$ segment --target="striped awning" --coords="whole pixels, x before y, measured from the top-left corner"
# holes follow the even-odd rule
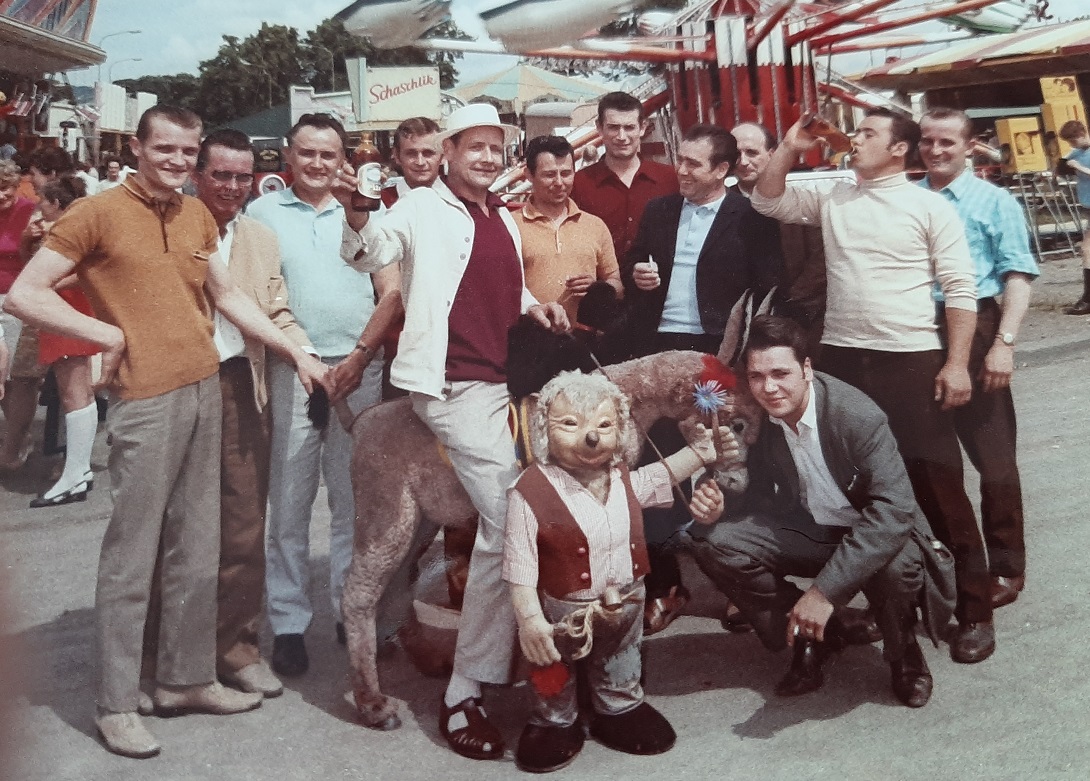
[[[852,78],[868,87],[918,92],[933,89],[1028,79],[1051,75],[1090,72],[1090,18],[1076,21],[1037,27],[1006,34],[979,36],[960,43],[947,45],[936,51],[890,62]]]

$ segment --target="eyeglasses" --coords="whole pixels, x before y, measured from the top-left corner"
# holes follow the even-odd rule
[[[255,178],[252,173],[233,173],[228,171],[215,170],[208,172],[212,179],[219,183],[226,184],[233,181],[242,186],[247,186],[251,185]]]

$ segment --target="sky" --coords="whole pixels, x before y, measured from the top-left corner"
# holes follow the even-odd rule
[[[103,46],[109,56],[102,68],[102,77],[118,79],[184,72],[196,74],[199,62],[213,57],[220,47],[224,34],[243,38],[256,32],[263,22],[293,26],[302,35],[349,4],[350,0],[188,0],[173,4],[140,0],[99,0],[89,42]],[[466,55],[458,65],[461,82],[465,83],[509,67],[514,58],[495,55]],[[1090,13],[1087,0],[1050,0],[1048,11],[1060,22]],[[455,0],[455,18],[464,29],[471,30],[475,19],[472,9],[483,0]],[[74,84],[94,84],[97,69],[69,73]],[[109,35],[127,30],[141,30],[138,34]],[[903,2],[899,5],[921,5],[917,2]],[[931,29],[945,29],[933,23]]]

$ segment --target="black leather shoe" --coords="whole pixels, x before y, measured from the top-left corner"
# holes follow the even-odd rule
[[[635,708],[624,713],[615,715],[594,714],[590,729],[591,736],[609,748],[626,753],[638,755],[652,755],[664,753],[674,746],[676,739],[676,733],[664,716],[646,702],[643,702]]]
[[[968,664],[981,662],[991,656],[995,649],[995,642],[994,625],[992,621],[960,624],[956,633],[954,641],[951,645],[951,657],[956,662]]]
[[[567,727],[527,725],[521,734],[515,756],[516,765],[522,770],[527,772],[542,773],[555,771],[570,765],[582,750],[585,740],[585,736],[581,725],[577,722]]]
[[[82,482],[73,487],[49,498],[45,498],[44,494],[37,497],[30,502],[29,508],[37,508],[54,507],[76,502],[81,502],[87,500],[88,487],[87,483]]]
[[[1016,601],[1025,584],[1025,575],[1011,577],[1001,576],[991,576],[991,602],[993,609],[1008,605]]]
[[[901,659],[890,663],[892,689],[899,700],[908,707],[916,708],[923,707],[929,701],[933,687],[933,680],[919,644],[913,640],[907,644],[904,655]]]
[[[882,639],[881,631],[870,610],[846,607],[837,610],[835,614],[839,638],[847,645],[868,645]]]
[[[821,667],[831,651],[826,644],[800,637],[796,637],[794,642],[792,663],[787,673],[775,687],[775,693],[780,696],[797,696],[817,690],[823,685],[824,680]]]
[[[309,660],[302,634],[275,635],[273,645],[273,651],[271,659],[273,670],[280,675],[288,677],[295,677],[303,675],[309,669]]]
[[[1073,305],[1065,308],[1063,313],[1070,315],[1083,315],[1090,314],[1090,301],[1085,299],[1081,299]]]

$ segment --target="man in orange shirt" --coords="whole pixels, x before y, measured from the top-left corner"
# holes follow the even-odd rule
[[[619,296],[623,295],[618,263],[609,229],[601,219],[580,209],[570,197],[575,176],[574,153],[568,141],[560,136],[539,136],[529,142],[526,148],[526,165],[533,188],[528,204],[514,216],[521,235],[527,288],[539,302],[557,302],[565,308],[570,322],[576,323],[579,302],[594,281],[605,281],[614,287]]]

